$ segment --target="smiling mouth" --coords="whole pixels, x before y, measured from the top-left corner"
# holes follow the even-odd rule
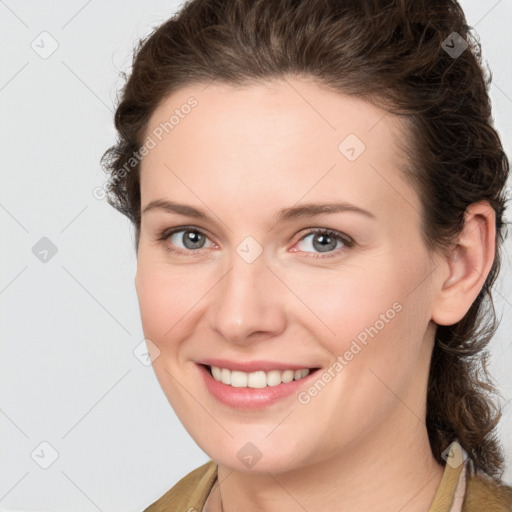
[[[306,368],[294,370],[281,370],[257,371],[248,373],[209,365],[200,365],[206,368],[209,373],[215,380],[231,387],[244,388],[253,388],[258,389],[276,386],[300,380],[313,373],[319,370],[319,368]]]

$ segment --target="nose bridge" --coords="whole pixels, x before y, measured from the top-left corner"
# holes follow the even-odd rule
[[[250,239],[240,244],[232,254],[231,267],[218,284],[209,309],[209,325],[226,339],[232,342],[242,343],[254,333],[265,333],[270,337],[276,335],[284,326],[284,311],[279,307],[278,294],[278,283],[275,277],[267,267],[267,261],[264,254],[260,249],[260,254],[255,256],[256,247]]]

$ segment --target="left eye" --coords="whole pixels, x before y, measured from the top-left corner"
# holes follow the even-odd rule
[[[349,240],[348,240],[343,236],[341,234],[331,230],[319,230],[317,231],[313,231],[305,235],[299,240],[299,244],[303,242],[304,246],[299,250],[306,252],[310,252],[307,250],[312,248],[321,253],[331,252],[342,247],[351,245]]]

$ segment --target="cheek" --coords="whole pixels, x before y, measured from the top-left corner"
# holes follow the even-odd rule
[[[309,310],[302,320],[307,329],[316,333],[318,338],[334,357],[343,355],[347,362],[358,360],[359,364],[350,365],[367,367],[371,363],[386,368],[386,372],[400,361],[411,361],[416,357],[428,324],[428,302],[424,286],[416,286],[426,273],[426,262],[410,253],[399,261],[394,257],[381,254],[372,263],[360,268],[344,268],[337,273],[317,274],[317,280],[304,281],[294,289],[307,305]]]
[[[392,270],[388,268],[385,272],[373,272],[366,267],[364,271],[344,268],[338,272],[328,273],[317,273],[315,279],[305,280],[295,280],[296,285],[294,289],[297,295],[302,298],[309,310],[308,321],[317,323],[319,327],[327,329],[337,340],[347,340],[355,337],[369,327],[377,323],[377,328],[382,329],[382,322],[393,321],[400,306],[395,303],[402,303],[404,295],[402,283],[391,278]]]
[[[137,268],[136,287],[143,329],[146,337],[150,339],[158,346],[167,344],[178,336],[186,336],[185,330],[190,323],[190,319],[194,314],[194,307],[200,300],[207,290],[202,287],[198,278],[178,268],[173,268],[153,262],[152,263],[139,257]]]
[[[194,326],[197,322],[197,304],[207,291],[198,289],[198,279],[177,268],[173,268],[151,259],[139,256],[137,265],[136,286],[142,325],[145,338],[150,340],[156,347],[155,352],[156,356],[151,363],[156,376],[170,403],[184,423],[193,416],[194,421],[201,419],[199,410],[193,414],[185,408],[190,405],[188,395],[174,378],[186,359],[186,355],[182,349],[184,341],[193,335]]]

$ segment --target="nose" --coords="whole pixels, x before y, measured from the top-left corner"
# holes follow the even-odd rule
[[[286,301],[284,285],[267,266],[266,260],[263,253],[254,261],[249,263],[237,254],[234,254],[231,267],[213,290],[216,292],[211,295],[208,311],[208,326],[230,343],[241,345],[275,337],[284,331],[286,324]]]

